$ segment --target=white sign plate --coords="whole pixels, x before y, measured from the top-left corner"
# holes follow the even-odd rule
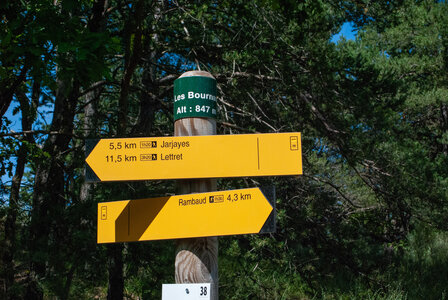
[[[210,300],[210,283],[200,283],[196,284],[162,284],[162,300]]]

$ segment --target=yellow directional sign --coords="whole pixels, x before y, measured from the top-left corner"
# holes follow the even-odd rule
[[[124,242],[184,238],[270,232],[275,231],[274,209],[259,188],[245,189],[182,195],[167,197],[98,203],[98,243]],[[273,191],[271,197],[275,199]]]
[[[92,148],[86,159],[89,167],[86,176],[88,181],[113,181],[167,179],[232,177],[255,176],[302,175],[301,136],[299,132],[292,133],[254,134],[173,137],[101,139]]]

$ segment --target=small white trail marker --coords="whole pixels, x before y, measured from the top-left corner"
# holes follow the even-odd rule
[[[162,300],[210,300],[210,283],[196,283],[192,284],[162,284]]]

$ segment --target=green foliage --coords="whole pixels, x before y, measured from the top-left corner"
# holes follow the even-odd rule
[[[0,5],[0,96],[12,95],[12,100],[20,103],[11,119],[2,116],[0,143],[0,174],[11,177],[17,173],[16,157],[25,152],[25,170],[18,193],[20,201],[11,204],[9,199],[14,190],[6,181],[1,184],[0,227],[4,228],[12,217],[15,232],[11,241],[1,229],[0,247],[3,260],[0,269],[2,281],[9,269],[4,253],[13,248],[15,283],[8,293],[21,298],[34,281],[47,298],[75,299],[106,298],[108,282],[107,247],[95,244],[97,202],[162,196],[176,193],[173,181],[105,183],[86,186],[84,182],[84,139],[97,137],[173,135],[172,84],[174,78],[187,70],[198,68],[210,71],[218,80],[220,114],[217,125],[220,134],[301,131],[302,137],[304,175],[298,178],[243,178],[218,180],[220,189],[273,185],[277,188],[277,232],[273,234],[220,238],[220,294],[222,299],[411,299],[446,297],[447,268],[448,164],[448,7],[445,1],[290,1],[270,0],[248,1],[142,1],[38,0],[33,1],[3,1]],[[161,284],[173,282],[174,244],[169,241],[124,244],[125,298],[160,299]],[[359,30],[356,40],[333,43],[329,40],[349,20]],[[20,133],[20,128],[13,128],[13,118],[31,121],[33,134]]]
[[[443,299],[447,297],[448,289],[444,283],[448,278],[447,266],[448,262],[447,248],[448,242],[448,235],[444,232],[434,231],[421,224],[408,236],[406,245],[402,251],[402,255],[398,259],[397,267],[400,281],[409,298],[416,299],[424,297],[431,299]]]

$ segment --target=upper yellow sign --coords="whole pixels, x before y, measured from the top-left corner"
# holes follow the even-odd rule
[[[264,232],[271,232],[275,230],[273,208],[266,197],[274,198],[270,200],[275,202],[274,192],[268,192],[265,196],[258,187],[246,189],[182,195],[148,199],[130,200],[98,203],[98,243],[128,242],[135,241],[171,239],[240,234],[250,234]]]
[[[99,140],[85,160],[96,176],[87,176],[87,181],[114,181],[168,179],[233,177],[253,176],[302,175],[301,137],[300,132],[290,133],[255,134],[199,136],[138,138],[104,139]]]

